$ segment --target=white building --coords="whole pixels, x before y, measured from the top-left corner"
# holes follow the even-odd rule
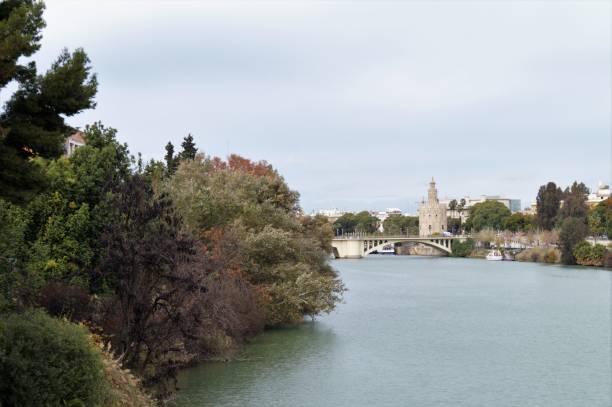
[[[73,154],[76,149],[85,145],[84,133],[80,132],[77,132],[66,138],[64,145],[64,156],[69,157]]]
[[[313,216],[316,215],[321,215],[327,217],[329,222],[333,224],[339,218],[343,215],[347,213],[346,211],[341,211],[337,209],[326,209],[322,210],[319,210],[315,212],[313,212]]]
[[[595,206],[611,197],[610,186],[605,184],[600,181],[598,184],[598,187],[596,191],[588,195],[587,200],[587,205],[591,207]]]

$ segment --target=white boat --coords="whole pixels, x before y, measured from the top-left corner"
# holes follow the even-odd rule
[[[499,261],[503,260],[503,256],[501,252],[499,250],[495,249],[496,250],[492,250],[487,254],[486,259],[486,260],[495,261]]]
[[[377,253],[380,254],[395,254],[395,251],[394,244],[392,243],[384,246],[383,247],[383,248],[378,250]]]

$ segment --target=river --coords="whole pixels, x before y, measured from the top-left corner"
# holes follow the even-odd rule
[[[248,346],[237,361],[207,363],[180,373],[177,406],[248,406],[363,407],[368,406],[565,407],[612,407],[612,326],[611,307],[612,273],[608,270],[513,262],[489,262],[482,260],[404,256],[371,256],[360,260],[334,260],[333,265],[339,272],[349,290],[335,312],[294,328],[267,331]]]

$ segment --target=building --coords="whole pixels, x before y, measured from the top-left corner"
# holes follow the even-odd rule
[[[465,200],[465,205],[462,210],[452,209],[450,207],[451,198],[439,201],[446,206],[446,213],[448,218],[461,218],[462,223],[466,221],[469,216],[469,210],[473,205],[487,201],[496,201],[504,204],[512,213],[521,212],[521,200],[517,199],[509,198],[497,195],[483,195],[476,197],[471,197],[467,196],[456,200],[459,205],[462,199]]]
[[[432,178],[428,191],[428,200],[421,203],[419,210],[419,236],[430,236],[436,234],[443,234],[447,229],[447,214],[446,205],[438,200],[437,191],[433,177]]]
[[[532,202],[529,207],[525,207],[523,211],[520,212],[525,215],[530,215],[535,216],[537,213],[537,202]]]
[[[76,149],[85,145],[84,133],[80,132],[77,132],[66,138],[64,145],[64,157],[69,157],[73,154]]]
[[[602,202],[610,198],[611,196],[611,191],[609,186],[599,181],[597,191],[592,193],[587,196],[587,204],[589,207],[593,207]]]
[[[339,218],[343,215],[347,213],[348,212],[337,210],[339,209],[333,209],[329,210],[319,210],[315,212],[313,212],[313,216],[316,215],[321,215],[327,217],[328,221],[333,224]]]

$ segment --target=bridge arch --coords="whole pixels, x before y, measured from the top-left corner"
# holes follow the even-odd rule
[[[452,254],[452,250],[450,240],[442,239],[431,239],[426,238],[422,239],[413,239],[409,240],[403,239],[386,239],[382,241],[374,239],[375,240],[364,240],[364,247],[363,256],[371,254],[380,250],[385,246],[389,244],[394,244],[405,242],[407,241],[417,243],[421,243],[428,246],[432,247],[446,254]]]

